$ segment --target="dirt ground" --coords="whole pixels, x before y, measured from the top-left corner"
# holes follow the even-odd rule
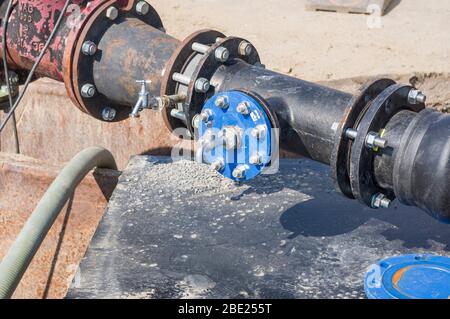
[[[262,57],[263,63],[272,69],[313,81],[333,80],[365,75],[394,74],[407,74],[415,72],[438,73],[450,72],[450,0],[393,0],[385,16],[381,17],[381,28],[368,28],[376,25],[377,21],[367,15],[326,12],[313,12],[304,10],[305,0],[148,0],[158,10],[162,17],[169,34],[181,38],[201,28],[215,28],[227,34],[246,38],[254,44]]]

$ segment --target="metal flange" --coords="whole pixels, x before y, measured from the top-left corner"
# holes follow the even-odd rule
[[[241,38],[229,37],[225,38],[223,34],[210,30],[205,30],[193,34],[182,43],[179,48],[173,55],[165,70],[161,94],[165,95],[181,94],[187,97],[185,103],[180,103],[176,109],[168,109],[163,112],[166,124],[172,129],[182,126],[187,127],[192,135],[194,133],[194,129],[192,125],[192,120],[199,112],[207,99],[211,97],[215,93],[209,82],[216,70],[223,65],[230,63],[236,59],[241,59],[250,64],[254,64],[260,61],[259,56],[255,48],[247,41]],[[222,56],[218,56],[218,52],[226,53]]]
[[[272,162],[273,155],[277,156],[277,144],[278,133],[274,125],[279,125],[273,114],[265,112],[269,109],[267,104],[257,96],[249,92],[235,91],[227,91],[216,95],[210,98],[203,108],[199,116],[199,141],[201,145],[198,151],[197,161],[209,163],[213,168],[226,177],[238,181],[244,181],[252,179],[266,171]]]
[[[93,88],[94,94],[86,94],[87,85],[94,85],[95,82],[93,68],[94,62],[98,57],[99,52],[87,51],[86,44],[88,41],[91,45],[95,45],[99,43],[105,31],[112,25],[130,18],[138,19],[155,28],[164,31],[164,29],[161,18],[153,7],[149,5],[146,14],[139,14],[136,10],[136,6],[141,0],[131,0],[126,3],[116,0],[109,0],[90,10],[79,29],[73,31],[67,42],[72,44],[66,47],[64,66],[64,81],[69,95],[79,109],[88,114],[102,121],[119,121],[128,118],[129,114],[129,105],[121,105],[110,101],[103,95],[95,91],[95,86]],[[103,112],[105,107],[115,111],[114,117],[105,117]]]
[[[382,131],[387,123],[393,116],[393,115],[401,110],[410,110],[414,112],[419,112],[425,108],[424,103],[412,104],[408,101],[408,96],[413,87],[408,85],[403,85],[397,84],[389,87],[373,100],[367,111],[356,124],[357,130],[357,135],[351,147],[349,175],[353,196],[361,202],[373,208],[374,196],[382,194],[390,200],[396,199],[394,192],[388,192],[377,185],[373,173],[373,161],[378,149],[369,148],[367,138],[372,133],[378,133]],[[385,145],[388,149],[390,145]]]
[[[199,62],[196,67],[192,75],[192,79],[199,79],[201,78],[210,80],[218,68],[236,59],[241,59],[250,64],[253,65],[260,62],[259,54],[253,46],[250,53],[242,56],[240,48],[243,43],[249,43],[247,40],[235,37],[229,37],[219,41],[212,45]],[[192,81],[187,90],[187,98],[183,108],[188,119],[192,119],[201,109],[207,99],[215,93],[213,87],[207,92],[198,92],[195,87],[195,81]],[[224,48],[228,50],[229,54],[229,59],[225,62],[220,61],[216,58],[215,53],[218,48]],[[191,121],[187,121],[187,127],[193,134],[194,130]]]
[[[390,86],[395,84],[396,82],[390,79],[381,78],[363,86],[359,91],[360,93],[354,96],[346,110],[340,123],[336,130],[336,134],[333,152],[330,162],[331,168],[331,174],[335,182],[336,188],[346,196],[353,199],[354,198],[350,184],[349,169],[349,163],[351,147],[353,140],[348,138],[346,135],[346,131],[350,128],[356,128],[355,124],[360,116],[365,113],[373,100],[384,90]]]
[[[179,83],[172,79],[175,73],[184,73],[184,71],[187,66],[198,53],[191,48],[194,43],[201,43],[207,45],[215,44],[218,38],[225,38],[224,34],[218,31],[208,29],[204,29],[196,32],[187,37],[179,46],[175,51],[166,66],[163,76],[161,88],[161,96],[168,96],[176,94],[178,89]],[[170,115],[172,109],[166,109],[162,111],[163,117],[165,123],[172,132],[175,128],[187,126],[185,122]]]

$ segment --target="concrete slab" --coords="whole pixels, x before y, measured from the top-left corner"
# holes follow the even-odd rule
[[[337,298],[363,298],[363,279],[366,269],[378,259],[406,253],[433,253],[450,256],[450,237],[449,226],[437,222],[418,209],[406,207],[396,204],[390,210],[372,210],[344,198],[335,192],[326,167],[306,160],[283,160],[280,174],[263,176],[246,185],[236,186],[216,176],[203,165],[182,163],[167,164],[168,160],[140,156],[133,158],[120,180],[109,205],[68,294],[68,298]]]

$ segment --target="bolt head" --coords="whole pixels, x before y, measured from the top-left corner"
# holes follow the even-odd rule
[[[247,101],[239,103],[236,110],[237,110],[237,112],[243,115],[248,115],[250,112],[250,105]]]
[[[117,113],[115,109],[110,107],[104,107],[102,111],[102,116],[103,120],[108,121],[113,121],[116,117]]]
[[[205,111],[203,112],[199,115],[199,116],[202,122],[207,123],[211,121],[212,119],[212,115],[210,111]]]
[[[224,166],[224,161],[220,159],[218,159],[211,163],[211,168],[216,171],[219,172],[223,170]]]
[[[196,129],[198,129],[200,126],[200,122],[202,121],[200,115],[201,114],[197,114],[193,117],[192,122],[192,126]]]
[[[224,47],[220,47],[215,50],[215,56],[216,60],[223,63],[227,61],[229,59],[230,55],[230,53],[228,49]]]
[[[246,41],[242,41],[239,46],[239,54],[243,56],[248,56],[252,53],[253,49],[253,47],[250,43]]]
[[[254,154],[256,155],[252,155],[249,160],[250,164],[255,165],[261,165],[262,163],[262,157],[258,154]]]
[[[234,126],[228,126],[223,129],[221,133],[221,136],[223,140],[223,144],[226,149],[228,150],[232,150],[236,149],[240,147],[242,143],[242,137],[241,132],[239,128]]]
[[[93,55],[97,52],[97,46],[94,42],[90,41],[85,41],[82,46],[82,52],[83,54],[92,56]]]
[[[196,80],[195,85],[195,89],[197,93],[207,93],[210,88],[210,84],[209,80],[208,80],[204,78],[200,78]]]
[[[388,141],[380,136],[380,135],[374,132],[370,132],[367,136],[365,141],[366,145],[369,149],[376,150],[379,148],[386,148],[388,144]]]
[[[372,207],[375,208],[389,208],[391,204],[392,201],[385,195],[383,194],[375,194],[372,199]]]
[[[408,101],[409,103],[414,105],[421,104],[426,102],[426,95],[421,92],[422,91],[415,89],[413,89],[409,92],[408,97]]]
[[[237,179],[241,179],[245,178],[245,176],[247,168],[243,165],[240,165],[234,169],[232,173],[232,176]]]
[[[115,20],[118,16],[119,13],[117,8],[112,6],[106,10],[106,17],[111,20]]]
[[[229,106],[229,102],[227,97],[225,96],[220,96],[216,98],[215,104],[216,106],[223,109],[227,109]]]
[[[145,1],[139,1],[136,5],[136,12],[140,15],[146,15],[150,10],[150,5]]]
[[[81,89],[81,95],[86,98],[92,98],[96,93],[96,89],[94,85],[92,84],[84,84]]]
[[[267,130],[266,126],[262,125],[259,125],[251,131],[251,135],[255,138],[257,139],[261,139],[264,138],[267,132]]]

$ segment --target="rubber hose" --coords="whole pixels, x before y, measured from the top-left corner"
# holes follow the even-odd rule
[[[108,150],[98,147],[91,147],[80,152],[66,165],[50,186],[25,224],[15,241],[2,261],[0,265],[0,299],[6,299],[12,296],[22,277],[60,212],[67,202],[77,186],[90,171],[96,167],[100,168],[117,169],[115,161],[112,155]]]

